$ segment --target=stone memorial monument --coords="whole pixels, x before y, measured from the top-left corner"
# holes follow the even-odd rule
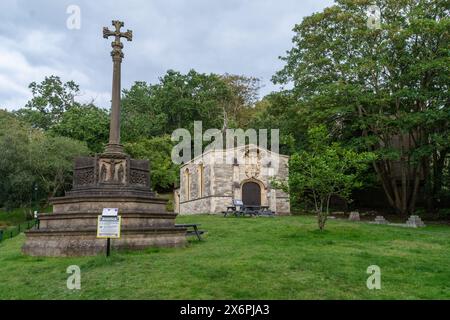
[[[389,222],[383,217],[385,216],[376,216],[376,217],[373,223],[376,224],[383,224],[381,225],[389,224]]]
[[[123,57],[121,37],[132,42],[132,31],[122,32],[123,22],[113,21],[114,30],[103,29],[103,38],[114,37],[111,54],[113,62],[112,105],[109,142],[104,152],[93,157],[80,157],[75,159],[73,183],[73,189],[63,197],[52,198],[53,214],[40,214],[40,228],[26,232],[26,241],[22,249],[25,254],[36,256],[69,256],[94,255],[105,251],[106,240],[96,238],[97,218],[104,208],[118,208],[122,221],[121,238],[110,241],[113,249],[140,249],[154,246],[163,247],[183,246],[186,242],[186,229],[175,227],[176,214],[165,212],[166,200],[157,199],[151,190],[149,166],[148,161],[132,159],[124,151],[120,141],[121,66]]]
[[[421,227],[425,227],[425,225],[424,223],[418,215],[411,215],[407,221],[406,224],[407,226],[415,228]]]

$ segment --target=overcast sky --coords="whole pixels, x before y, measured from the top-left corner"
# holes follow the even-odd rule
[[[277,58],[291,48],[292,28],[305,16],[331,5],[333,0],[127,0],[117,1],[33,0],[0,0],[0,108],[11,110],[21,108],[31,96],[27,85],[33,81],[41,82],[48,75],[59,75],[64,81],[73,80],[81,86],[81,94],[77,99],[81,102],[95,101],[101,107],[109,108],[112,67],[110,41],[102,38],[102,26],[109,26],[114,18],[125,22],[125,29],[132,29],[134,34],[133,42],[124,42],[125,57],[122,68],[122,88],[129,88],[135,80],[155,83],[169,68],[186,73],[190,68],[200,72],[241,74],[260,78],[264,87],[261,91],[261,96],[277,88],[270,83],[271,76],[282,67],[282,62]],[[70,5],[77,5],[81,11],[81,29],[69,29],[66,22],[69,17],[67,10]]]

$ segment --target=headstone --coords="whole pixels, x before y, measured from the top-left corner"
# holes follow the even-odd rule
[[[375,220],[374,221],[375,224],[388,224],[389,222],[382,216],[376,216]]]
[[[414,228],[421,227],[425,227],[425,225],[421,219],[418,215],[411,215],[408,220],[407,219],[406,225],[410,227],[416,227]]]
[[[349,219],[351,221],[360,221],[360,217],[359,212],[350,212]]]

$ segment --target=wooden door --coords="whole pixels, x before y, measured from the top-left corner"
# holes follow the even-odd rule
[[[261,205],[261,190],[259,184],[258,184],[254,182],[246,182],[242,187],[242,198],[244,205],[248,205],[259,206]]]

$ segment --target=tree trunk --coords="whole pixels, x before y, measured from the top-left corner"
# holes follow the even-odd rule
[[[331,198],[331,196],[328,196],[326,200],[325,199],[321,199],[320,206],[319,210],[317,211],[318,219],[318,223],[319,229],[320,231],[324,231],[325,226],[328,214],[329,207],[329,203]],[[326,202],[325,204],[326,208],[325,209],[325,213],[323,206],[324,206],[324,202]]]
[[[420,170],[418,166],[415,166],[413,175],[409,172],[410,162],[403,158],[403,161],[400,161],[400,175],[399,179],[396,178],[396,174],[392,169],[392,164],[385,160],[381,162],[375,162],[374,165],[375,170],[380,180],[389,204],[398,214],[403,215],[411,214],[415,209],[415,204],[417,200],[417,196],[420,182]]]

